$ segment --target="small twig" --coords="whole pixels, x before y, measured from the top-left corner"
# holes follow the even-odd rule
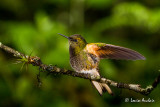
[[[120,83],[113,81],[112,80],[101,77],[95,77],[89,74],[79,73],[74,71],[68,70],[62,68],[56,67],[58,66],[47,65],[43,64],[40,58],[36,56],[28,56],[21,53],[9,47],[4,45],[0,42],[0,48],[9,53],[13,54],[13,56],[14,56],[21,59],[21,61],[26,63],[28,64],[32,64],[34,66],[38,66],[40,70],[41,71],[49,73],[58,74],[68,75],[70,76],[82,78],[86,79],[93,80],[100,82],[105,83],[109,85],[114,87],[127,89],[132,90],[136,92],[140,93],[144,95],[147,95],[151,93],[157,86],[160,82],[160,75],[156,78],[152,85],[150,85],[145,88],[140,88],[142,87],[138,84],[132,84]],[[41,85],[41,82],[39,76],[41,75],[37,75],[37,80],[38,78],[39,85]]]
[[[42,83],[40,77],[40,70],[38,74],[37,74],[38,86],[39,87],[41,87]]]

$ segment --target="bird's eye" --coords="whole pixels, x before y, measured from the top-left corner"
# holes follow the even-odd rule
[[[73,38],[69,38],[69,40],[74,42],[78,42],[78,40]]]
[[[75,42],[79,41],[76,39],[71,39],[71,41]]]
[[[75,39],[72,41],[76,42],[79,40]]]

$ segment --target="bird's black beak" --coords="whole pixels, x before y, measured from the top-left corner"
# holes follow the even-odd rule
[[[68,39],[71,39],[69,37],[59,33],[58,34]]]

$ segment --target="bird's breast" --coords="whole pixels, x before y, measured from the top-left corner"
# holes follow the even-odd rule
[[[75,54],[71,52],[70,53],[70,63],[73,69],[78,72],[84,71],[88,72],[87,71],[93,70],[91,69],[96,69],[98,67],[99,61],[98,57],[95,56],[95,55],[87,53],[88,52],[82,51],[78,54]]]

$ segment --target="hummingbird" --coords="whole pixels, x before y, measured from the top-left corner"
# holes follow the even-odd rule
[[[99,76],[100,76],[99,69],[99,63],[101,59],[109,59],[126,60],[145,60],[145,57],[139,53],[133,50],[123,47],[109,44],[103,43],[87,43],[85,39],[79,34],[75,34],[70,36],[69,37],[59,33],[58,34],[68,39],[69,43],[70,62],[71,66],[74,70],[75,71],[79,73],[88,73],[96,77]],[[94,87],[96,88],[100,95],[101,95],[105,92],[108,91],[108,93],[112,95],[113,93],[109,86],[107,84],[98,82],[93,80],[90,80]]]

